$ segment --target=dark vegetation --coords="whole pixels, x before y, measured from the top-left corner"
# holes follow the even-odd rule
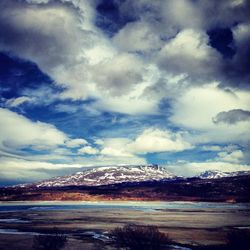
[[[250,202],[250,175],[246,176],[230,177],[225,178],[208,180],[206,179],[193,178],[170,181],[157,181],[134,183],[124,183],[112,185],[90,187],[84,186],[71,186],[63,187],[41,188],[32,187],[24,188],[16,187],[0,189],[0,200],[116,200],[159,200],[174,201],[178,200],[189,201],[212,201],[216,202],[221,201]]]
[[[35,236],[33,240],[33,246],[32,246],[34,250],[59,250],[63,248],[67,242],[67,236],[62,233],[55,228],[48,234],[43,234]]]
[[[170,249],[169,245],[172,243],[168,236],[163,233],[160,232],[157,227],[153,226],[146,226],[130,225],[126,225],[122,228],[117,228],[112,231],[111,232],[111,238],[113,243],[117,248],[117,249],[140,250],[157,250]]]
[[[243,250],[249,250],[250,248],[250,231],[244,230],[234,230],[228,234],[228,242],[227,246],[229,250],[238,250],[236,249]]]
[[[124,227],[115,229],[110,233],[111,241],[117,249],[136,250],[169,250],[177,249],[181,245],[173,241],[165,234],[160,232],[157,227],[153,226],[126,225],[125,225]],[[234,229],[228,233],[227,242],[225,245],[219,245],[197,246],[188,246],[182,245],[182,247],[187,248],[194,250],[250,250],[250,230],[244,230]]]

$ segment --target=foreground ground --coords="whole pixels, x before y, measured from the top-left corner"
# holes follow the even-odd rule
[[[112,249],[106,238],[106,233],[115,228],[127,224],[154,225],[158,227],[160,231],[169,235],[174,241],[187,246],[222,245],[226,243],[227,233],[234,229],[241,230],[249,230],[250,226],[250,211],[244,206],[237,209],[221,209],[215,208],[189,209],[166,209],[148,210],[116,208],[107,209],[95,208],[97,209],[89,208],[74,210],[30,210],[11,212],[0,212],[0,231],[2,230],[0,237],[0,249],[31,249],[34,233],[42,233],[50,231],[55,227],[68,234],[69,242],[65,249],[75,250],[78,249]],[[19,232],[10,232],[11,228]]]

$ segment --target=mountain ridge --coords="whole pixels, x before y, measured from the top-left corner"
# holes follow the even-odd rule
[[[216,179],[221,178],[232,177],[244,175],[250,175],[250,171],[241,171],[229,172],[225,172],[218,170],[207,170],[197,175],[198,178],[205,179]]]
[[[16,185],[16,187],[34,187],[38,188],[43,187],[54,187],[77,186],[96,186],[109,185],[123,183],[137,183],[149,181],[173,181],[181,179],[189,179],[182,176],[178,176],[168,171],[166,167],[155,165],[115,165],[111,166],[103,166],[85,170],[83,171],[77,172],[74,174],[64,176],[60,176],[45,180],[40,181],[35,183],[31,183]],[[231,177],[243,175],[250,175],[250,171],[223,172],[218,170],[208,170],[190,178],[209,179],[215,179]]]

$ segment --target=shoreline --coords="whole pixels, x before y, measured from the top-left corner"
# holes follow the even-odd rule
[[[142,200],[134,199],[87,199],[83,200],[75,199],[69,200],[71,199],[49,199],[43,200],[39,199],[35,200],[28,200],[30,199],[24,200],[13,200],[10,199],[6,200],[0,200],[0,204],[7,203],[16,203],[39,202],[58,202],[64,203],[83,202],[98,203],[102,202],[119,203],[123,203],[121,202],[127,203],[132,202],[137,203],[141,202],[150,203],[197,203],[215,203],[236,204],[250,204],[250,200],[241,200],[237,201],[225,200],[204,200],[200,199],[194,200],[182,200],[178,199],[160,200],[154,200],[140,199]]]

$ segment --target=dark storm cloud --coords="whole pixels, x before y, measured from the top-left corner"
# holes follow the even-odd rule
[[[235,29],[234,40],[235,38],[236,53],[232,59],[228,59],[224,61],[221,68],[221,72],[222,78],[221,85],[222,87],[231,86],[236,88],[245,89],[250,89],[250,23],[247,25],[242,24],[242,25]]]
[[[213,120],[214,123],[221,123],[234,124],[243,121],[249,121],[250,119],[250,111],[248,111],[240,109],[236,109],[225,112],[226,111],[218,113],[214,119]]]
[[[234,55],[236,51],[235,45],[233,41],[233,34],[230,28],[218,28],[217,29],[213,29],[208,31],[207,33],[209,36],[209,43],[212,47],[216,49],[226,58],[232,58]]]

